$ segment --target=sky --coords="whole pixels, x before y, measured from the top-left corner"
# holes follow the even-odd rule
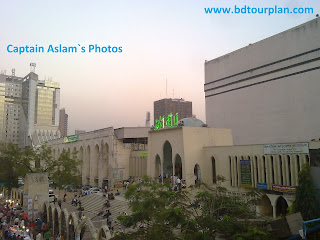
[[[35,62],[37,66],[35,71],[41,80],[50,78],[54,81],[60,82],[61,92],[60,105],[65,108],[69,116],[69,135],[74,134],[74,129],[93,130],[112,126],[114,127],[145,126],[146,111],[150,111],[153,123],[153,102],[162,98],[182,98],[193,102],[193,112],[197,117],[205,122],[204,73],[204,61],[213,59],[311,20],[320,12],[320,0],[314,0],[244,0],[240,1],[222,0],[163,0],[159,1],[149,0],[96,0],[92,1],[76,0],[0,0],[0,71],[9,74],[12,68],[16,70],[16,76],[26,76],[30,71],[30,63]],[[14,46],[44,46],[45,51],[50,44],[56,46],[85,46],[87,51],[88,45],[122,47],[122,53],[80,53],[8,53],[6,47],[10,44]],[[271,15],[257,14],[206,14],[204,8],[211,7],[235,7],[247,6],[254,7],[313,7],[314,14],[275,14]]]

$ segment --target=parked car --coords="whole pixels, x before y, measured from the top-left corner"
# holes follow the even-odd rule
[[[54,197],[55,195],[58,201],[59,196],[54,194],[49,194],[49,202],[53,202],[54,201]]]
[[[49,188],[49,194],[53,194],[53,189],[51,188]]]
[[[74,186],[67,186],[63,188],[65,189],[65,190],[69,192],[77,192],[77,188]]]
[[[82,195],[86,195],[86,192],[88,195],[88,192],[91,187],[92,186],[87,185],[83,187],[82,186],[81,193]]]
[[[90,194],[93,193],[100,193],[100,188],[90,188],[89,190]]]

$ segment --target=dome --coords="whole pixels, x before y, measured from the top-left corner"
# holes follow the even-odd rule
[[[188,118],[184,118],[180,120],[179,121],[179,125],[182,126],[199,127],[203,127],[207,126],[204,122],[196,118],[190,117]],[[183,121],[183,125],[182,123]]]

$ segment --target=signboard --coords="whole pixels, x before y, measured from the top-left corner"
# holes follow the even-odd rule
[[[140,152],[140,157],[147,157],[148,156],[148,152]]]
[[[308,143],[291,143],[287,144],[268,144],[264,145],[264,154],[308,154],[309,152],[309,148]]]
[[[289,186],[279,185],[273,184],[272,186],[272,190],[275,191],[280,192],[291,193],[295,193],[296,191],[296,186]]]
[[[264,190],[268,190],[268,184],[266,183],[257,183],[257,188]]]
[[[155,130],[167,127],[177,127],[178,125],[178,113],[174,114],[171,113],[166,116],[159,116],[159,119],[155,119],[155,126],[154,130]]]
[[[28,216],[31,220],[32,218],[33,208],[32,204],[33,206],[33,198],[32,197],[28,197],[28,206],[27,204],[28,208]]]
[[[68,136],[64,137],[64,142],[66,143],[70,142],[74,142],[78,141],[78,135],[70,135],[72,136]]]
[[[240,160],[240,166],[241,182],[241,186],[244,187],[252,187],[251,174],[251,161],[249,160]]]

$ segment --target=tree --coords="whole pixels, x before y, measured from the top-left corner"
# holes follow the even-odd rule
[[[55,164],[51,173],[52,179],[59,188],[60,189],[65,185],[80,185],[81,183],[81,179],[80,172],[78,168],[78,166],[82,163],[77,159],[76,154],[76,152],[73,152],[71,157],[68,151],[63,150],[59,158],[55,163]]]
[[[14,187],[18,187],[18,179],[20,176],[24,176],[30,170],[30,166],[28,162],[26,162],[24,157],[22,153],[17,146],[17,145],[10,143],[3,143],[1,144],[0,145],[0,164],[1,168],[0,175],[0,182],[4,183],[6,187],[10,190]]]
[[[44,144],[35,148],[27,147],[21,151],[18,146],[12,143],[2,143],[0,146],[0,163],[2,167],[2,171],[0,173],[0,182],[4,183],[6,187],[10,189],[14,187],[18,187],[18,177],[24,177],[26,173],[41,172],[47,172],[49,177],[53,178],[57,182],[58,186],[67,185],[78,185],[81,180],[78,168],[78,166],[82,163],[76,159],[76,153],[73,153],[71,158],[64,149],[58,160],[53,159],[51,148]]]
[[[198,192],[193,198],[187,191],[169,191],[170,185],[168,181],[163,185],[153,181],[148,177],[144,177],[142,183],[130,186],[125,194],[125,198],[129,201],[129,205],[133,213],[128,216],[121,216],[118,218],[125,227],[129,227],[136,230],[129,233],[121,233],[114,237],[115,240],[146,239],[175,239],[198,240],[215,239],[217,234],[221,234],[238,239],[271,239],[270,235],[264,228],[254,225],[249,219],[256,219],[255,204],[257,204],[260,193],[252,192],[246,201],[237,196],[229,197],[225,194],[226,189],[219,185],[215,188],[211,188],[200,182]],[[225,179],[219,176],[217,180],[221,182]]]
[[[308,163],[307,163],[302,166],[302,167],[298,175],[298,187],[297,187],[295,199],[292,205],[292,208],[293,212],[301,212],[302,217],[305,221],[313,219],[318,218],[320,217],[318,205],[318,203],[316,199],[316,194],[314,186],[312,180],[311,172],[310,171],[310,167]]]

